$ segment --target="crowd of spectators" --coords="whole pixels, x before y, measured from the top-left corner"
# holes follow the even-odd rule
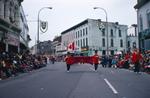
[[[29,72],[33,70],[38,69],[47,65],[45,64],[47,63],[46,60],[47,58],[46,57],[41,55],[37,56],[38,55],[33,55],[27,52],[25,53],[15,53],[1,52],[0,55],[0,79],[5,79],[10,77],[19,75],[21,73]]]
[[[123,54],[120,54],[112,56],[102,56],[101,61],[102,66],[105,67],[109,67],[122,68],[134,70],[135,66],[134,67],[134,63],[132,59],[133,53],[135,51],[129,52],[129,51]],[[142,56],[142,60],[139,61],[140,65],[140,71],[143,71],[150,72],[150,51],[149,53],[147,52],[145,53],[140,53]]]

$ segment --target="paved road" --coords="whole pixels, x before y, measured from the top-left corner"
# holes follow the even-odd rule
[[[0,98],[150,98],[150,77],[149,75],[144,73],[140,74],[137,74],[129,70],[121,69],[105,68],[99,67],[97,72],[94,71],[92,65],[84,64],[86,65],[78,65],[78,64],[71,66],[71,70],[68,74],[66,71],[65,63],[56,63],[53,65],[51,64],[44,68],[28,73],[22,74],[17,77],[15,77],[5,80],[0,81]]]

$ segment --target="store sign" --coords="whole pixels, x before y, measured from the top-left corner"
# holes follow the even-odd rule
[[[19,46],[19,36],[8,33],[7,33],[6,37],[8,38],[6,39],[8,44],[16,46]]]
[[[83,47],[82,46],[81,51],[88,51],[88,47]]]

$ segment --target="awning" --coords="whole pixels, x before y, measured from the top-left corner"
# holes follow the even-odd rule
[[[0,19],[0,28],[7,31],[20,33],[21,31],[22,30],[18,27],[5,20],[1,18]]]
[[[1,24],[0,25],[0,29],[1,29],[11,32],[15,32],[13,30]]]

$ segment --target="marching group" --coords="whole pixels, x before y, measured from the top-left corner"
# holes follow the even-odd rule
[[[100,57],[97,52],[96,50],[95,53],[91,58],[92,60],[92,64],[93,64],[95,68],[95,72],[97,70],[98,66],[98,64],[101,64],[104,68],[107,67],[121,68],[132,69],[135,71],[133,72],[139,73],[141,71],[145,71],[150,72],[150,55],[148,54],[143,53],[143,54],[138,50],[140,49],[135,49],[131,52],[129,51],[120,55],[108,56],[102,56]],[[71,54],[70,56],[69,52],[65,59],[67,68],[67,71],[71,70],[70,69],[70,65],[72,65]]]

